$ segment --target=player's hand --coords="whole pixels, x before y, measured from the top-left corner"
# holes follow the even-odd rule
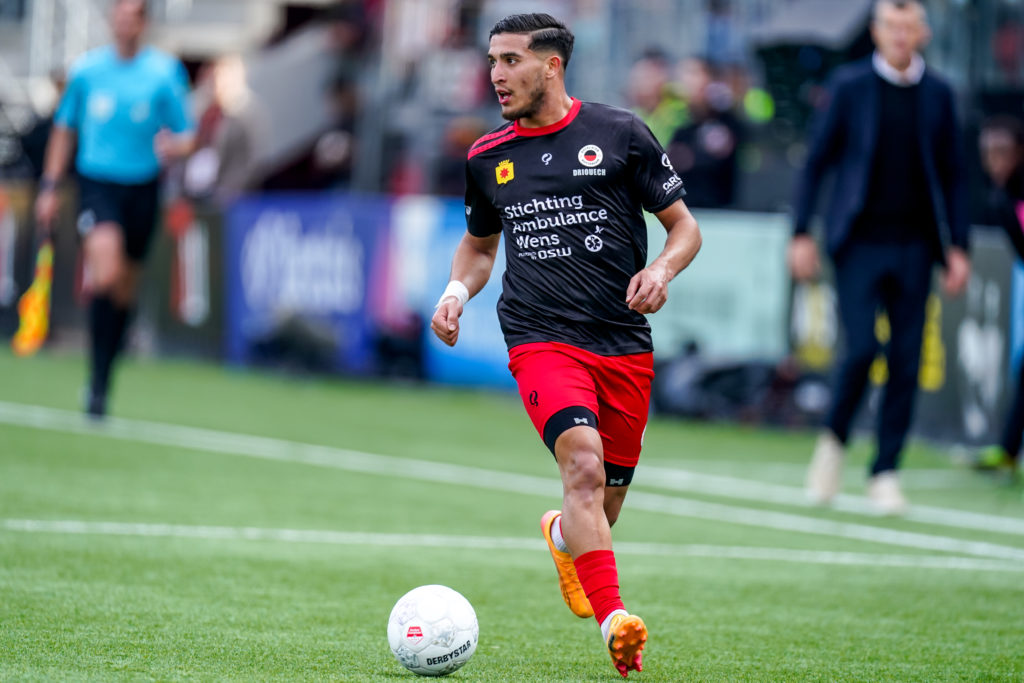
[[[457,341],[459,332],[459,318],[462,312],[462,308],[455,296],[449,296],[444,299],[435,311],[431,321],[431,328],[437,337],[448,346],[454,346]]]
[[[812,236],[801,234],[793,237],[789,245],[787,253],[787,260],[792,277],[800,282],[812,279],[818,276],[820,272],[820,263],[817,246]]]
[[[41,189],[37,196],[34,209],[35,215],[37,232],[44,236],[52,233],[55,220],[59,210],[60,200],[56,188],[47,188]]]
[[[668,294],[667,290],[669,279],[668,274],[662,267],[652,264],[632,277],[628,286],[625,300],[629,308],[642,314],[654,313],[660,309],[667,300]]]
[[[946,268],[942,280],[942,286],[948,296],[957,296],[963,292],[970,277],[971,267],[969,258],[964,250],[958,247],[951,247],[946,254]]]

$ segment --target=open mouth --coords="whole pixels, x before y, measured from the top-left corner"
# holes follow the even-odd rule
[[[511,98],[511,92],[504,90],[496,90],[496,94],[498,98],[499,104],[503,105],[503,106],[508,104]]]

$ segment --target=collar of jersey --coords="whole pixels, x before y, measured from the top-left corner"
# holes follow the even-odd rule
[[[573,103],[568,113],[560,120],[547,126],[536,128],[521,127],[519,120],[514,121],[514,129],[517,135],[529,137],[547,135],[558,131],[569,125],[579,113],[581,106],[581,101],[573,97],[571,98]]]

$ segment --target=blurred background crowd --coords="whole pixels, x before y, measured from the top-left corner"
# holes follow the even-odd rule
[[[640,114],[667,148],[686,183],[690,206],[762,210],[786,209],[794,173],[803,160],[807,120],[827,76],[836,65],[870,54],[870,0],[568,0],[511,3],[494,0],[154,0],[150,4],[151,41],[182,58],[194,85],[193,106],[199,125],[200,149],[182,172],[182,192],[197,198],[227,198],[250,191],[348,189],[372,192],[462,194],[464,152],[477,137],[499,123],[482,54],[490,26],[508,11],[547,11],[565,19],[576,33],[575,67],[568,72],[568,88],[576,97],[628,107]],[[48,118],[63,85],[63,71],[72,58],[106,39],[105,4],[100,0],[0,0],[0,177],[15,178],[37,174]],[[927,63],[951,80],[958,92],[965,125],[975,130],[985,114],[1017,111],[1024,73],[1024,5],[1014,0],[937,0],[927,4],[934,38],[926,51]]]
[[[872,53],[869,0],[150,0],[150,42],[180,57],[190,75],[198,144],[194,154],[167,174],[166,243],[155,253],[149,310],[142,313],[138,348],[187,351],[239,360],[283,355],[282,346],[300,344],[305,365],[351,371],[371,363],[375,372],[445,378],[429,368],[430,344],[422,339],[422,312],[432,307],[437,272],[443,288],[450,248],[433,243],[444,230],[422,227],[434,219],[461,232],[461,201],[423,203],[428,198],[459,197],[463,191],[465,153],[474,140],[501,122],[484,59],[488,31],[497,19],[514,11],[544,11],[564,19],[577,36],[566,85],[574,97],[628,107],[643,118],[669,153],[708,239],[692,284],[683,307],[662,314],[663,361],[695,353],[730,358],[729,365],[701,366],[705,394],[670,373],[661,405],[683,412],[707,412],[709,404],[741,418],[756,394],[761,412],[775,410],[780,384],[794,388],[783,360],[797,358],[803,368],[824,373],[832,356],[820,347],[835,343],[835,318],[816,310],[829,302],[827,290],[793,288],[783,265],[794,184],[806,155],[808,121],[834,67]],[[31,228],[19,192],[31,193],[68,64],[85,50],[109,40],[103,0],[0,0],[0,187],[7,188],[0,218],[0,334],[12,331],[15,295],[27,285]],[[990,184],[981,167],[978,140],[982,121],[994,115],[1024,116],[1024,4],[1018,0],[928,0],[932,38],[923,56],[954,88],[965,139],[974,223],[983,224]],[[983,251],[965,303],[934,322],[946,343],[941,386],[957,384],[948,402],[964,437],[991,441],[1020,346],[1011,298],[1016,283],[1011,256],[988,268]],[[359,302],[372,309],[373,362],[365,355],[317,349],[324,335],[343,347],[365,333],[324,319],[351,316],[339,289],[301,316],[285,316],[275,307],[276,333],[246,317],[260,302],[246,276],[324,266],[305,252],[277,269],[270,261],[291,243],[284,199],[262,214],[258,198],[306,196],[294,230],[357,237],[369,250],[337,261],[366,267]],[[54,292],[54,339],[76,339],[75,285],[72,277]],[[994,370],[983,364],[987,352],[965,332],[964,321],[1007,339]],[[344,221],[312,220],[319,204],[347,207]],[[823,404],[811,387],[795,398],[809,411]],[[1003,383],[985,393],[974,386],[994,373]],[[59,258],[74,273],[73,242]],[[745,329],[726,327],[730,317],[747,319]],[[366,242],[387,233],[388,245]],[[777,264],[764,265],[766,247]],[[941,410],[933,423],[949,426]],[[232,341],[235,326],[246,342]],[[977,409],[989,417],[979,427]],[[254,225],[261,239],[248,239]]]

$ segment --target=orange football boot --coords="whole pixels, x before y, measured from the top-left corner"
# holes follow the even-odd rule
[[[554,544],[551,534],[551,527],[555,519],[561,514],[559,510],[552,510],[544,514],[541,519],[541,528],[557,570],[561,592],[565,603],[576,616],[583,618],[588,618],[594,616],[593,610],[578,578],[572,556],[567,552],[560,551]]]
[[[614,665],[617,671],[625,678],[630,670],[642,671],[642,651],[647,640],[647,629],[642,619],[634,615],[620,614],[613,615],[611,622],[607,642],[607,646]]]

